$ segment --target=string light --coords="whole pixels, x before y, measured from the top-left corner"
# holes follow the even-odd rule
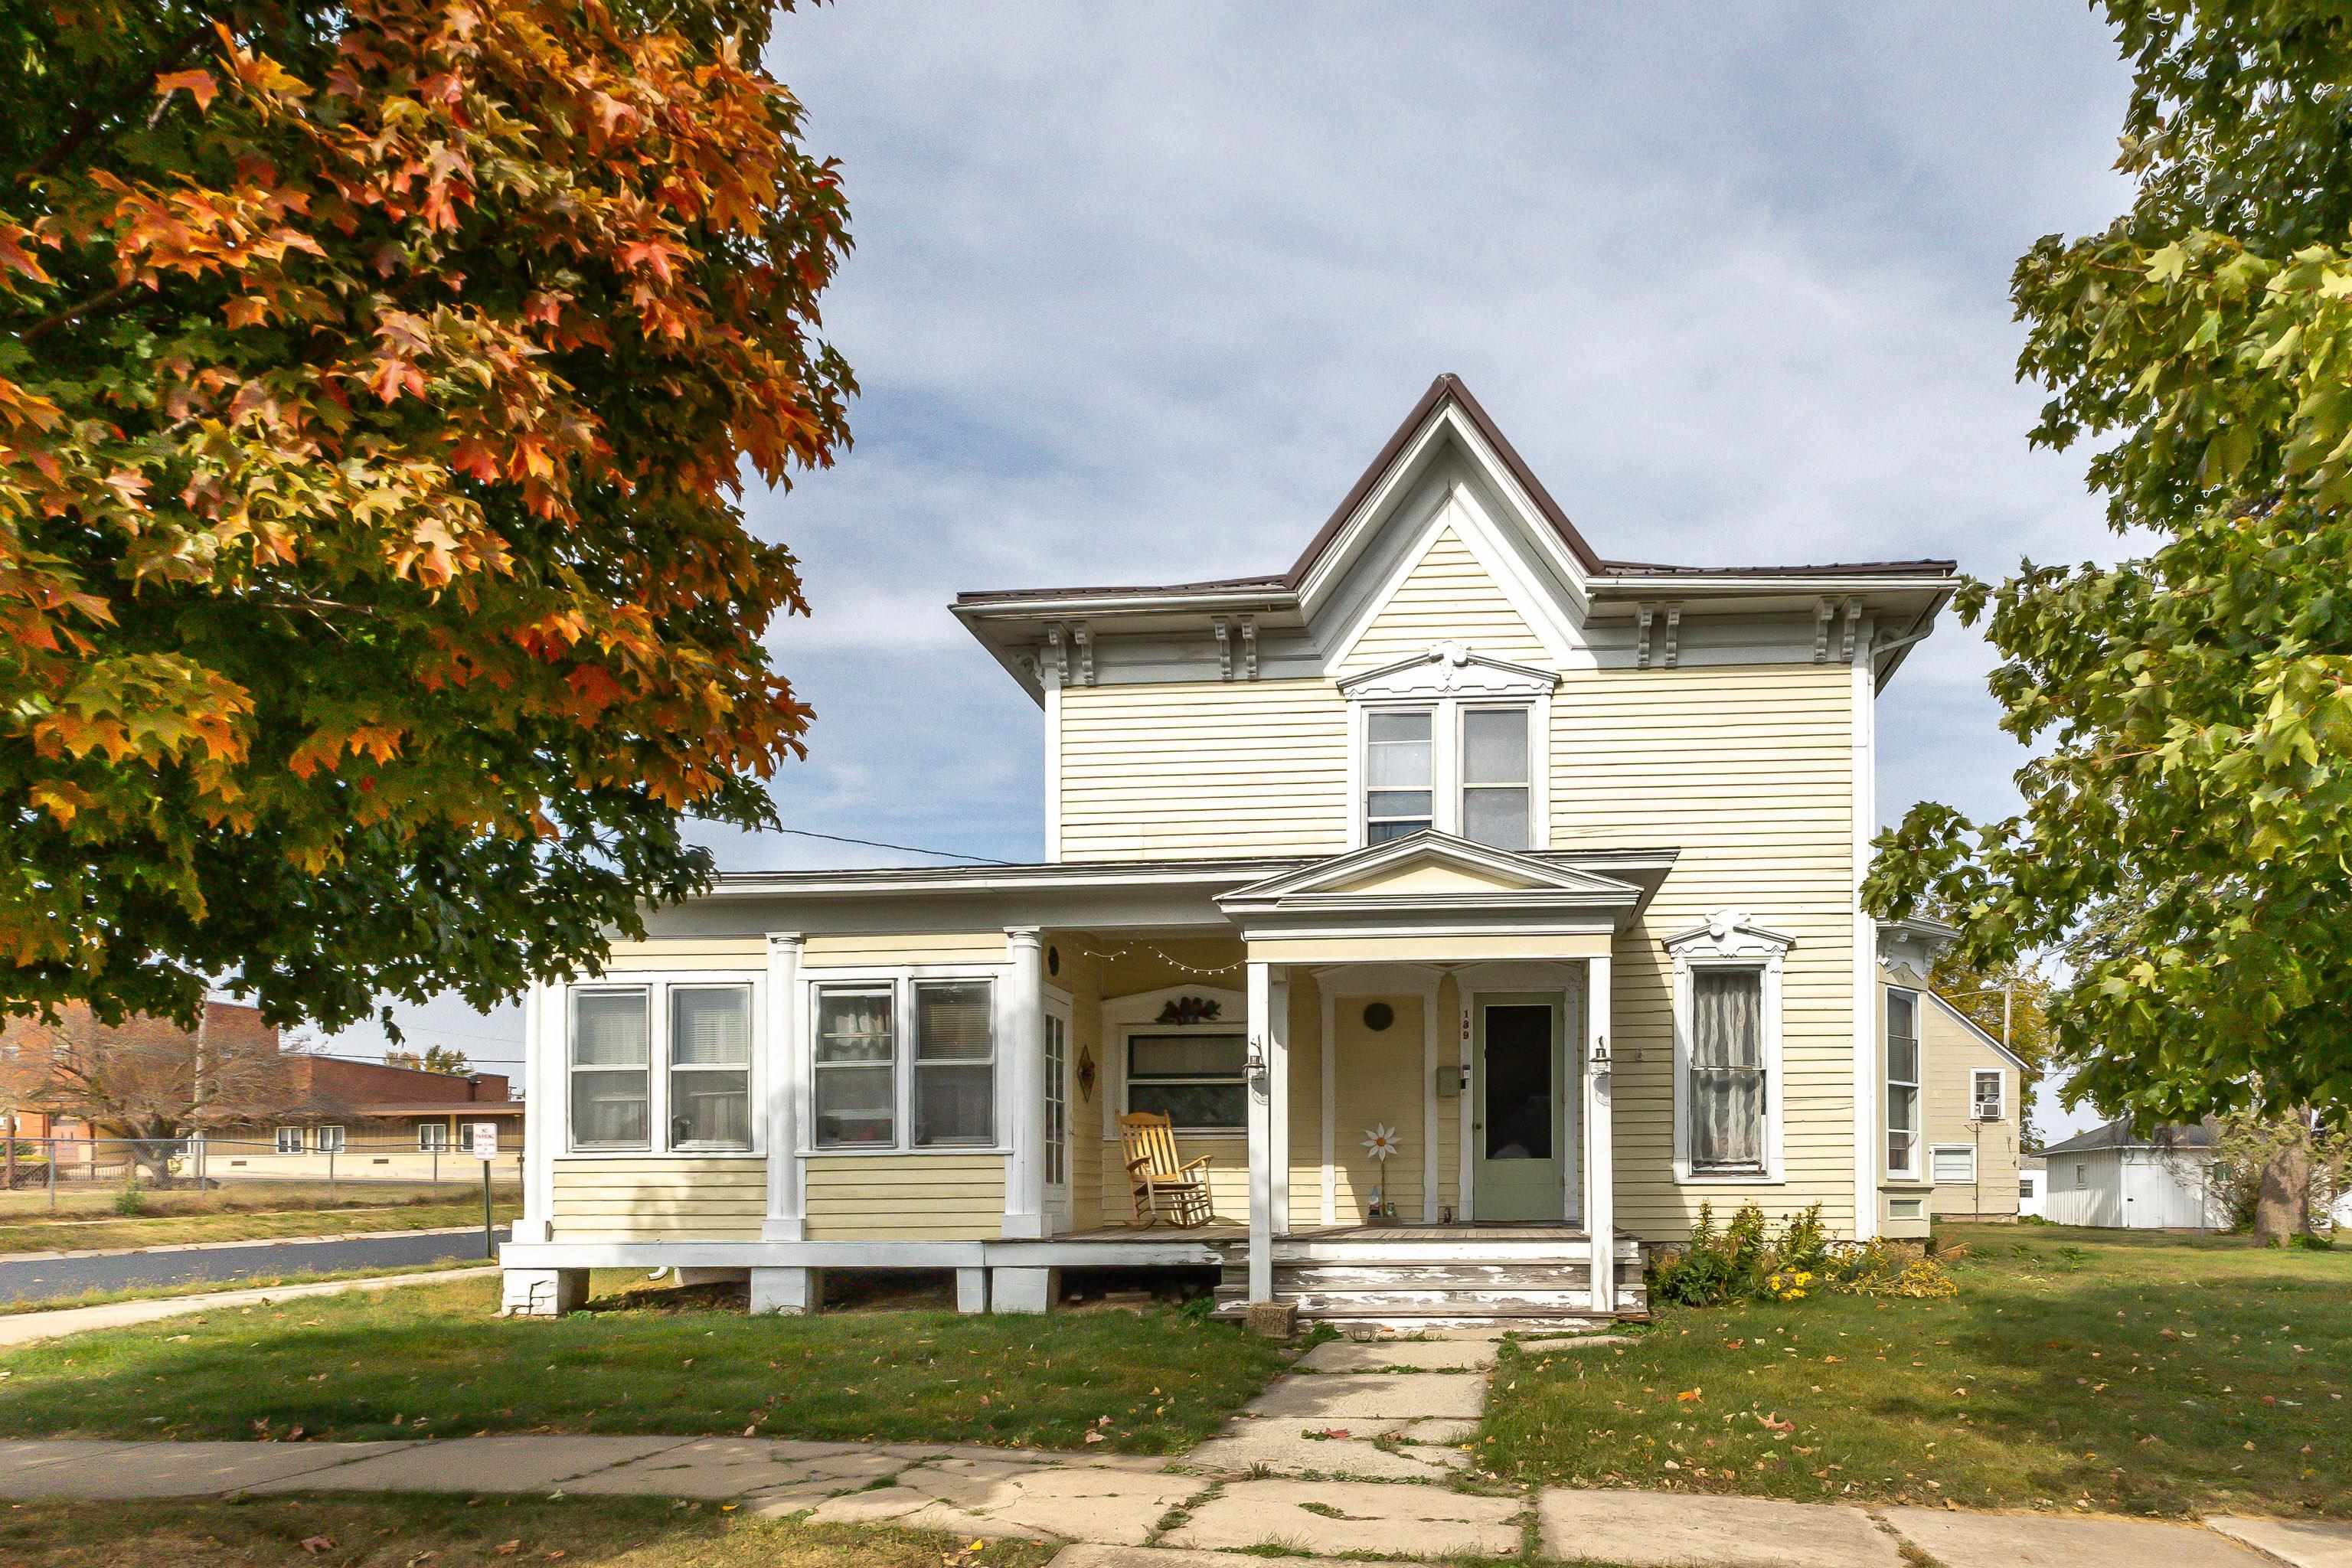
[[[1211,977],[1234,973],[1244,968],[1244,961],[1222,965],[1203,967],[1188,963],[1155,945],[1147,943],[1124,947],[1112,951],[1100,950],[1082,945],[1079,950],[1082,956],[1106,961],[1116,960],[1139,952],[1149,954],[1190,977]]]

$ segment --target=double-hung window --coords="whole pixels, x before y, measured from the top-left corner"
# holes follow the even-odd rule
[[[814,1060],[814,1143],[819,1148],[890,1147],[896,1144],[897,1066],[894,987],[884,985],[819,989]]]
[[[1202,1131],[1234,1131],[1247,1126],[1246,1043],[1244,1034],[1199,1032],[1138,1032],[1127,1037],[1126,1088],[1129,1112],[1161,1112],[1178,1128]]]
[[[650,1147],[650,994],[646,986],[577,989],[571,993],[571,1032],[569,1099],[571,1142],[575,1149],[643,1150]]]
[[[1694,1174],[1762,1173],[1767,1169],[1768,1076],[1764,1025],[1764,973],[1760,967],[1711,965],[1695,969],[1690,977],[1688,1164]]]
[[[751,991],[746,984],[675,984],[668,991],[669,1148],[679,1150],[749,1151],[751,1147],[749,1091],[751,1032]]]
[[[1434,824],[1435,785],[1432,710],[1372,710],[1366,715],[1366,755],[1365,842],[1374,846],[1431,828]]]
[[[1890,987],[1886,993],[1885,1093],[1886,1110],[1886,1163],[1888,1175],[1915,1178],[1920,1174],[1920,1057],[1918,1029],[1919,996],[1915,991]]]
[[[2005,1112],[2004,1076],[2000,1069],[1972,1069],[1971,1115],[1978,1121],[2000,1121]]]
[[[917,1147],[987,1146],[993,1142],[992,1112],[995,1069],[992,1017],[992,985],[987,981],[918,982],[914,984],[916,1022],[912,1108],[913,1144]]]
[[[439,1153],[449,1149],[449,1129],[444,1122],[420,1122],[416,1128],[418,1152]]]
[[[1528,709],[1523,707],[1468,709],[1461,713],[1461,835],[1474,841],[1507,849],[1530,848],[1531,779]]]
[[[986,979],[917,979],[819,985],[816,989],[816,1031],[813,1054],[813,1145],[818,1149],[868,1150],[994,1147],[996,1058],[993,983]]]

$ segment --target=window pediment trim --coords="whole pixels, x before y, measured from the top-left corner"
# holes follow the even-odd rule
[[[1559,673],[1484,656],[1459,642],[1439,642],[1424,652],[1340,680],[1338,688],[1349,700],[1431,700],[1446,698],[1533,698],[1549,694],[1559,686]]]
[[[1777,960],[1796,945],[1794,938],[1756,924],[1745,910],[1727,909],[1714,912],[1700,925],[1662,940],[1661,946],[1681,966],[1693,960]]]

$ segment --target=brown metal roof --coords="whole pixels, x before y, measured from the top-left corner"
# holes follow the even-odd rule
[[[1458,406],[1580,564],[1594,576],[1648,575],[1736,576],[1766,579],[1821,576],[1949,575],[1958,563],[1947,560],[1844,563],[1812,565],[1750,565],[1696,566],[1608,560],[1600,558],[1457,374],[1447,373],[1438,375],[1359,477],[1286,574],[1179,584],[998,590],[959,593],[956,605],[1007,604],[1077,597],[1139,597],[1171,595],[1295,591],[1423,426],[1449,401]]]

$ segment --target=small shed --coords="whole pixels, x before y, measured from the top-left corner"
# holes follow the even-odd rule
[[[2044,1215],[2053,1223],[2096,1227],[2143,1229],[2226,1229],[2230,1224],[2227,1199],[2215,1173],[2215,1128],[2213,1122],[2161,1126],[2142,1136],[2126,1117],[2045,1148]]]
[[[2020,1217],[2047,1218],[2047,1166],[2045,1157],[2038,1152],[2021,1157],[2018,1174],[2020,1194],[2019,1211]]]

